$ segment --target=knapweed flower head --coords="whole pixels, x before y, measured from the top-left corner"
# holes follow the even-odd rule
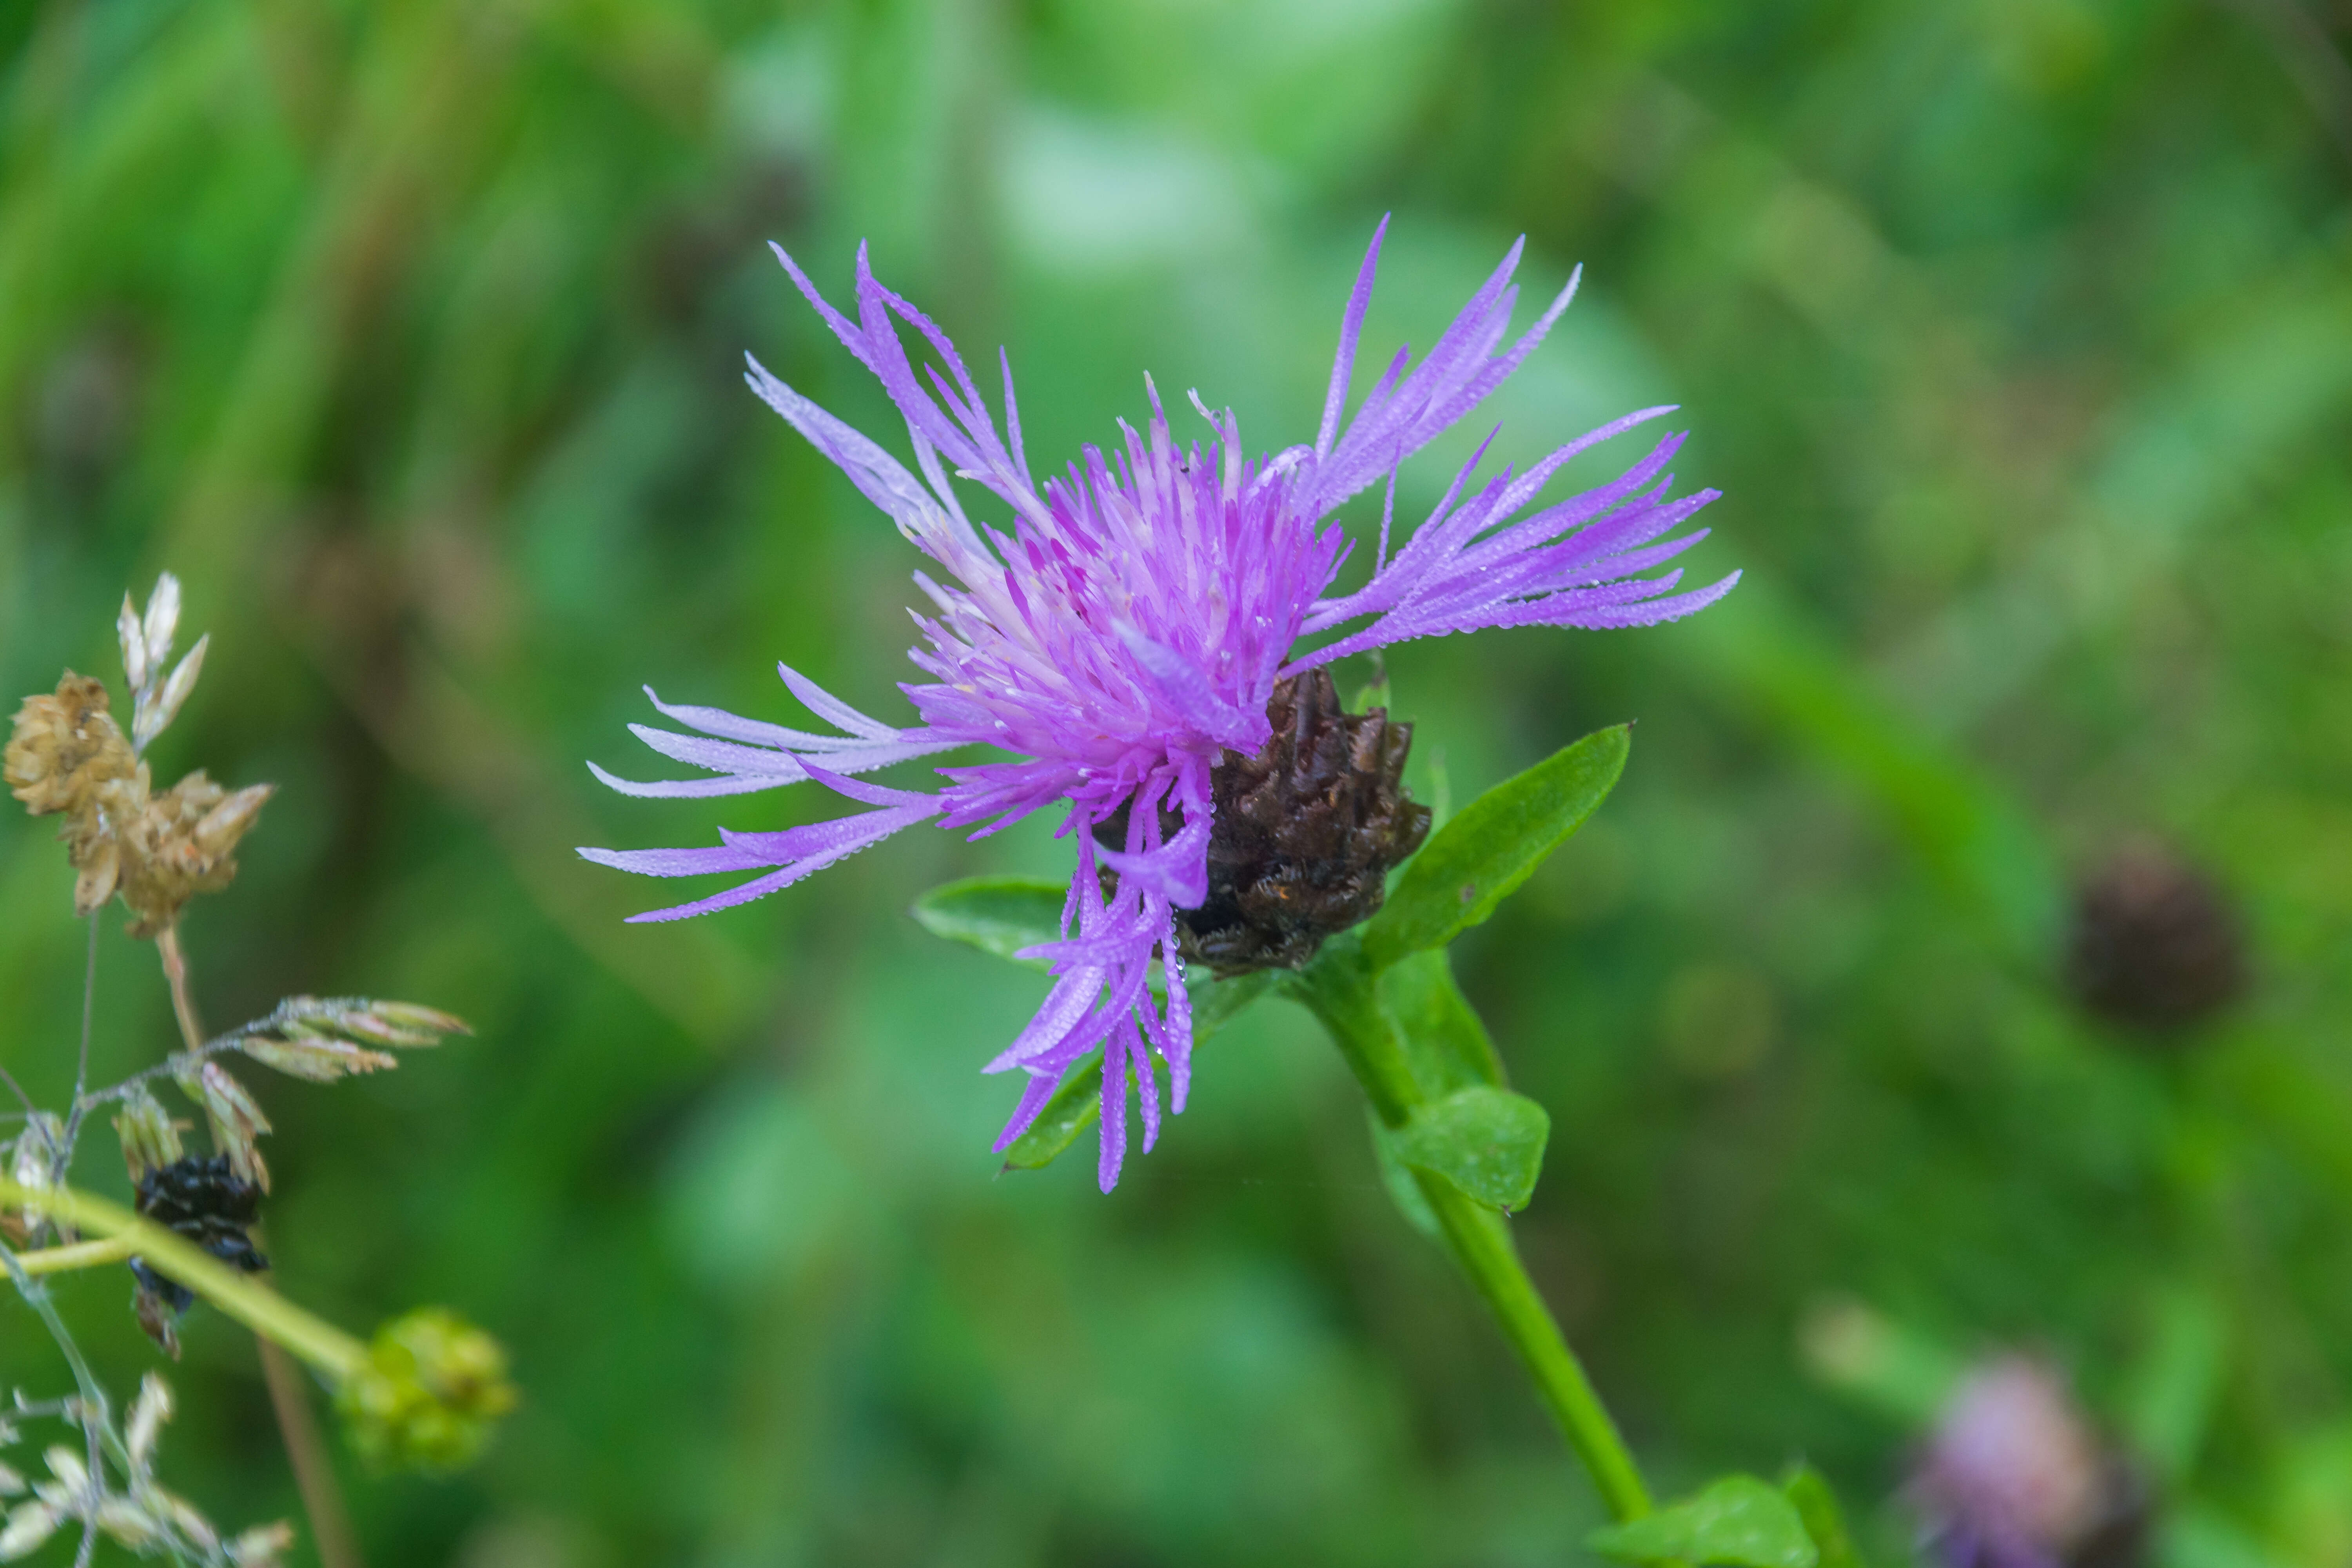
[[[2009,1353],[1976,1367],[1958,1386],[1929,1437],[1910,1487],[1935,1556],[1950,1568],[2130,1568],[2141,1559],[2148,1521],[2148,1496],[2135,1468],[2102,1443],[2059,1373],[2036,1359]]]
[[[2092,1014],[2156,1044],[2182,1044],[2192,1027],[2223,1010],[2244,992],[2248,980],[2244,936],[2237,913],[2214,882],[2158,842],[2140,841],[2119,850],[2077,887],[2065,975],[2075,998]]]
[[[1192,1030],[1177,915],[1208,900],[1219,766],[1269,746],[1276,689],[1347,656],[1419,637],[1507,626],[1624,627],[1675,619],[1718,599],[1738,577],[1684,593],[1665,563],[1705,535],[1672,532],[1717,492],[1669,499],[1675,435],[1609,484],[1538,507],[1538,493],[1580,451],[1672,410],[1646,408],[1570,441],[1526,470],[1473,483],[1486,448],[1461,469],[1432,514],[1391,552],[1396,472],[1404,460],[1479,406],[1534,351],[1574,294],[1574,278],[1525,333],[1509,338],[1517,245],[1417,363],[1402,349],[1350,416],[1346,409],[1380,247],[1377,233],[1347,304],[1328,394],[1313,442],[1248,458],[1234,416],[1191,399],[1209,436],[1181,444],[1148,376],[1149,421],[1038,484],[1024,452],[1008,356],[1001,353],[1003,426],[948,336],[857,260],[855,319],[834,309],[781,247],[778,259],[841,342],[879,380],[907,423],[914,470],[751,361],[751,387],[835,463],[931,563],[914,578],[928,605],[910,658],[927,679],[902,686],[920,722],[898,728],[866,715],[782,666],[787,689],[837,734],[799,731],[700,706],[654,704],[691,733],[633,725],[653,749],[716,776],[651,784],[596,775],[623,793],[649,796],[730,795],[813,780],[869,809],[834,821],[777,832],[724,830],[713,847],[581,853],[618,868],[662,877],[753,872],[730,889],[635,918],[667,921],[723,909],[774,891],[913,824],[933,819],[980,837],[1055,805],[1076,850],[1060,940],[1028,951],[1050,963],[1055,983],[1035,1017],[986,1069],[1023,1073],[1027,1085],[997,1147],[1009,1146],[1097,1047],[1104,1050],[1100,1184],[1108,1191],[1125,1155],[1129,1094],[1139,1100],[1146,1150],[1160,1125],[1160,1069],[1176,1112],[1187,1098]],[[1337,588],[1350,547],[1335,514],[1351,498],[1385,480],[1387,499],[1369,577],[1357,588]],[[937,768],[945,785],[932,793],[887,787],[858,777],[891,764],[976,745],[1013,755]],[[957,479],[986,490],[1006,513],[996,523],[967,515]],[[929,356],[919,370],[901,329]]]

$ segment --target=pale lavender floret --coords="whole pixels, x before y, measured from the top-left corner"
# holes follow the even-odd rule
[[[1147,376],[1150,419],[1037,485],[1024,452],[1008,357],[1001,353],[1003,430],[945,333],[857,261],[855,319],[831,307],[781,247],[779,261],[837,337],[882,384],[905,420],[916,471],[752,362],[749,385],[838,467],[944,574],[914,578],[928,605],[910,659],[930,680],[902,686],[923,722],[901,729],[873,720],[781,666],[789,690],[838,735],[804,731],[654,699],[657,710],[692,732],[631,726],[656,752],[716,776],[656,783],[603,782],[637,795],[732,795],[812,779],[874,809],[782,833],[729,833],[706,849],[581,852],[604,864],[656,877],[762,871],[729,891],[634,918],[680,919],[761,897],[922,819],[984,836],[1058,802],[1077,852],[1059,941],[1027,951],[1049,963],[1055,983],[1036,1016],[986,1069],[1029,1075],[1000,1151],[1026,1131],[1062,1081],[1098,1047],[1105,1053],[1100,1183],[1108,1191],[1125,1156],[1129,1086],[1139,1100],[1147,1151],[1160,1126],[1156,1062],[1169,1070],[1169,1110],[1181,1112],[1190,1083],[1191,1010],[1176,951],[1174,912],[1206,897],[1212,768],[1225,752],[1254,752],[1271,734],[1265,710],[1276,679],[1357,652],[1421,637],[1511,625],[1625,626],[1671,619],[1713,603],[1738,577],[1676,595],[1679,572],[1641,577],[1705,535],[1666,536],[1717,492],[1666,500],[1674,437],[1614,482],[1520,516],[1570,458],[1668,408],[1645,409],[1568,444],[1517,477],[1507,470],[1464,499],[1484,448],[1394,555],[1388,552],[1398,465],[1475,407],[1529,355],[1574,294],[1575,280],[1507,348],[1517,245],[1417,364],[1402,350],[1350,418],[1342,419],[1385,219],[1351,291],[1317,441],[1258,460],[1244,458],[1234,417],[1192,400],[1212,437],[1180,447]],[[1348,552],[1336,509],[1383,478],[1389,492],[1370,578],[1353,593],[1328,596]],[[850,776],[973,743],[1013,753],[1013,759],[937,768],[946,784],[936,795],[880,788]],[[968,517],[952,480],[974,481],[1010,509],[1009,531]],[[939,362],[918,370],[898,333],[911,327]],[[1096,830],[1129,806],[1126,840],[1098,845]],[[1299,638],[1360,626],[1301,654]]]

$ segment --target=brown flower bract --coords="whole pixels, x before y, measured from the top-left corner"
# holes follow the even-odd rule
[[[1222,974],[1304,964],[1326,938],[1370,918],[1384,901],[1386,873],[1417,849],[1429,832],[1431,812],[1412,801],[1401,780],[1412,730],[1377,709],[1358,716],[1345,712],[1328,673],[1319,669],[1276,684],[1267,709],[1274,734],[1253,757],[1228,752],[1211,774],[1215,816],[1208,855],[1208,897],[1199,909],[1176,911],[1181,952]],[[1124,843],[1124,812],[1104,826],[1106,841]]]

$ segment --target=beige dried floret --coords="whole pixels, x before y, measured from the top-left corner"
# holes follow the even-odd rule
[[[19,1505],[8,1513],[5,1526],[0,1526],[0,1562],[15,1561],[37,1550],[51,1538],[66,1516],[61,1510],[47,1503],[37,1501]]]
[[[0,772],[11,791],[34,816],[62,812],[79,814],[90,807],[97,788],[110,780],[128,778],[137,771],[137,760],[130,744],[109,712],[110,699],[103,682],[67,670],[54,694],[26,697],[16,716],[11,737],[0,757]]]
[[[59,1152],[64,1147],[64,1123],[53,1112],[37,1111],[27,1116],[26,1127],[8,1147],[7,1169],[11,1178],[19,1187],[37,1191],[51,1187]],[[37,1206],[29,1206],[0,1215],[10,1237],[19,1241],[32,1238],[47,1222],[47,1213]]]
[[[178,1125],[144,1084],[133,1084],[124,1094],[121,1112],[111,1121],[119,1138],[131,1180],[135,1185],[150,1172],[173,1163],[185,1156]]]
[[[155,938],[171,926],[193,896],[224,889],[236,873],[233,851],[275,789],[267,784],[228,793],[198,770],[159,795],[139,753],[181,709],[201,671],[208,639],[201,639],[177,667],[164,672],[180,612],[180,584],[167,573],[159,579],[142,617],[126,596],[117,626],[135,709],[133,733],[128,740],[110,712],[110,696],[103,682],[68,670],[54,693],[26,698],[5,750],[5,781],[34,815],[67,814],[62,832],[76,875],[76,912],[91,914],[119,893],[131,914],[132,935]]]
[[[295,1539],[293,1528],[286,1521],[280,1521],[246,1530],[226,1544],[225,1551],[229,1559],[240,1568],[273,1568],[293,1546]]]
[[[171,791],[153,796],[121,827],[121,864],[119,890],[133,919],[128,930],[135,937],[156,936],[174,922],[187,901],[197,894],[220,890],[229,884],[237,869],[233,851],[277,786],[260,784],[229,794],[200,770],[183,778]]]
[[[192,1075],[178,1075],[179,1087],[204,1106],[215,1150],[227,1156],[235,1176],[267,1192],[270,1186],[269,1173],[256,1140],[272,1130],[269,1121],[246,1088],[215,1062],[206,1061]]]

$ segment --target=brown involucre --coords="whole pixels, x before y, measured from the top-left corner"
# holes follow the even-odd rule
[[[1208,897],[1200,908],[1175,911],[1181,953],[1223,975],[1270,968],[1296,968],[1311,959],[1327,938],[1367,920],[1382,907],[1386,873],[1417,850],[1430,829],[1430,811],[1411,800],[1401,777],[1411,745],[1412,725],[1390,721],[1384,709],[1347,714],[1328,672],[1319,669],[1276,683],[1266,710],[1274,734],[1254,756],[1228,752],[1212,773],[1214,825],[1207,854]],[[1123,813],[1102,827],[1104,840],[1124,846]]]

